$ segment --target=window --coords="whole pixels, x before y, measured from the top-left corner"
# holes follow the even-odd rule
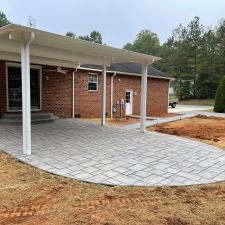
[[[89,74],[88,81],[88,90],[91,91],[97,91],[98,89],[98,75],[96,74]]]
[[[128,91],[126,93],[126,103],[130,103],[131,101],[131,93],[132,92]]]
[[[22,84],[21,69],[20,64],[11,63],[7,63],[7,110],[10,111],[21,111],[22,109]],[[34,110],[40,110],[41,108],[41,68],[37,66],[31,66],[30,71],[30,79],[31,109]]]

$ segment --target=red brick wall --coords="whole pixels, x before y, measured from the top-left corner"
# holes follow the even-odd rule
[[[147,115],[150,116],[159,116],[167,113],[168,107],[168,80],[162,79],[152,78],[148,78],[148,86],[147,107]],[[124,75],[118,75],[114,77],[114,104],[115,104],[117,100],[124,99],[125,99],[125,95],[126,89],[130,89],[133,90],[133,114],[137,114],[136,115],[140,114],[140,110],[141,90],[141,77]],[[116,117],[118,114],[120,113],[116,113]]]
[[[102,78],[101,73],[98,73],[99,82],[98,91],[94,92],[88,92],[88,72],[80,70],[76,73],[75,78],[75,114],[79,115],[82,117],[101,117],[101,110]],[[148,81],[147,114],[149,116],[159,116],[167,113],[168,105],[168,80],[159,79],[153,78],[149,78]],[[133,102],[133,114],[140,114],[140,106],[141,84],[141,77],[126,75],[117,74],[114,78],[114,86],[113,105],[116,105],[116,102],[121,99],[125,99],[125,95],[126,89],[130,89],[134,91]],[[110,117],[110,95],[111,97],[110,79],[111,75],[107,73],[107,95],[106,112]],[[120,114],[119,106],[114,116],[119,116]],[[125,109],[122,110],[122,115],[126,114],[125,113]]]
[[[101,117],[101,106],[102,86],[102,78],[101,73],[99,73],[88,71],[78,70],[75,75],[75,115],[79,115],[82,117]],[[88,75],[89,73],[93,73],[98,74],[98,91],[88,91]],[[109,116],[110,114],[110,79],[108,75],[107,77],[107,105],[106,112]]]
[[[49,70],[53,70],[57,69],[55,67],[51,67],[43,66],[42,69],[42,110],[46,112],[51,112],[58,116],[63,118],[72,117],[72,73],[70,72],[66,74],[59,73],[52,71],[47,71]]]
[[[6,78],[5,63],[4,61],[0,61],[0,114],[4,113],[6,110]]]
[[[164,79],[161,79],[152,78],[148,79],[148,88],[147,107],[147,115],[150,116],[162,116],[162,115],[167,113],[168,111],[168,97],[169,81]]]
[[[56,69],[56,67],[42,66],[42,110],[46,112],[51,112],[60,117],[66,118],[72,116],[72,72],[65,74],[49,71],[48,70]],[[79,115],[82,117],[100,117],[101,113],[102,78],[101,73],[98,73],[98,91],[88,91],[88,75],[91,71],[78,70],[75,74],[75,115]],[[158,116],[167,113],[168,101],[168,80],[149,78],[148,81],[147,116]],[[125,95],[126,89],[132,89],[134,93],[133,100],[133,114],[140,114],[140,108],[141,82],[141,77],[124,75],[119,75],[119,74],[114,77],[114,100],[113,104],[115,105],[116,101],[121,99],[125,99]],[[6,79],[5,62],[0,60],[0,114],[6,112]],[[106,111],[109,117],[110,115],[110,100],[111,92],[110,84],[111,74],[107,74],[107,98]],[[119,110],[114,115],[119,116]],[[121,112],[124,116],[125,109]]]

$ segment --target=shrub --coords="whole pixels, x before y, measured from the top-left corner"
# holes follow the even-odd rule
[[[215,99],[214,112],[223,113],[225,112],[225,76],[224,76],[219,83],[216,93]]]

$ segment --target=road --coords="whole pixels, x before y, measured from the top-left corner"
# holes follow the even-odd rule
[[[211,109],[213,109],[213,107],[211,106],[205,106],[189,105],[179,105],[179,104],[175,107],[177,108],[173,108],[169,107],[168,112],[171,113],[183,113],[190,112],[203,111],[207,111]]]

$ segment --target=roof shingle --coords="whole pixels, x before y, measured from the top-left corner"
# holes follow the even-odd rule
[[[141,74],[142,72],[141,73],[142,67],[141,69],[141,64],[130,62],[128,63],[114,63],[107,67],[107,71],[120,72],[126,73]],[[163,72],[160,71],[156,69],[150,65],[148,67],[148,75],[150,75],[160,77],[168,77],[169,79],[169,76]],[[96,69],[101,70],[102,67],[99,65],[89,64],[81,65],[81,67],[85,68]]]

